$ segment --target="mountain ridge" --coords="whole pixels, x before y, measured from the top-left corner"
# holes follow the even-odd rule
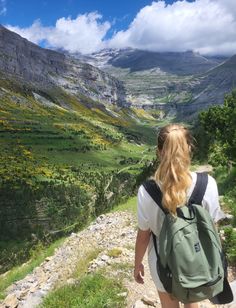
[[[106,50],[86,56],[78,56],[81,60],[97,65],[102,69],[110,74],[123,81],[127,96],[127,101],[137,108],[154,109],[166,110],[167,113],[171,110],[182,115],[187,114],[195,113],[214,104],[223,104],[225,94],[230,93],[233,89],[236,83],[236,71],[235,56],[228,58],[221,56],[203,56],[197,53],[190,51],[179,53],[175,52],[163,52],[161,53],[136,50],[131,48],[120,50]]]
[[[217,56],[206,57],[192,51],[180,52],[153,52],[129,48],[121,49],[106,49],[90,55],[70,54],[42,48],[22,38],[17,34],[1,26],[0,31],[0,79],[7,79],[11,82],[19,83],[31,94],[35,93],[41,95],[50,101],[66,108],[72,108],[66,105],[64,97],[68,95],[82,101],[90,109],[92,101],[100,103],[100,108],[104,109],[104,105],[111,104],[120,107],[132,107],[144,109],[155,109],[166,110],[167,114],[171,108],[175,113],[179,110],[184,110],[188,113],[194,113],[211,105],[223,103],[224,95],[232,90],[236,83],[236,62],[234,56],[228,59]]]
[[[157,52],[138,49],[131,48],[115,49],[108,48],[91,54],[85,55],[78,53],[71,53],[71,55],[83,61],[102,68],[103,66],[110,65],[121,68],[129,68],[131,72],[146,70],[158,67],[164,72],[179,75],[186,75],[199,74],[207,71],[228,59],[228,57],[220,56],[206,56],[190,50],[183,52],[173,52],[169,51],[163,52]]]

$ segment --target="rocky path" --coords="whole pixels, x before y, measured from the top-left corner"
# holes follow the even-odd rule
[[[32,308],[37,306],[48,292],[58,285],[77,282],[72,278],[72,274],[76,267],[78,261],[86,257],[91,250],[98,249],[100,252],[94,260],[90,262],[88,272],[92,272],[97,270],[102,269],[105,274],[121,278],[128,291],[120,295],[126,297],[127,307],[143,308],[152,307],[160,308],[160,302],[149,272],[146,257],[144,261],[145,269],[145,282],[142,286],[134,282],[133,275],[134,245],[136,234],[136,220],[133,214],[126,212],[117,212],[99,216],[88,228],[76,234],[72,233],[60,248],[56,250],[53,256],[49,257],[38,267],[30,274],[26,276],[23,280],[17,282],[8,288],[8,295],[0,307],[19,308]],[[212,305],[206,300],[200,304],[201,308],[217,307]],[[236,307],[236,303],[231,305],[219,306],[226,308]]]

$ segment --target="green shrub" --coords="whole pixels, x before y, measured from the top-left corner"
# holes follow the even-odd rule
[[[236,89],[230,94],[225,96],[224,105],[211,107],[207,110],[200,113],[199,116],[199,120],[200,128],[198,128],[198,132],[203,132],[199,136],[204,132],[204,138],[206,141],[199,140],[201,149],[205,152],[203,145],[207,149],[211,159],[211,162],[217,166],[220,164],[224,165],[236,160],[236,94]]]
[[[223,248],[227,255],[228,259],[229,262],[235,266],[236,264],[236,231],[231,227],[226,227],[223,229],[224,231],[225,240],[223,242]]]

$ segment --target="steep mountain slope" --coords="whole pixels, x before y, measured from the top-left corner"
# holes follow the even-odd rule
[[[193,101],[196,103],[218,104],[222,104],[225,94],[230,93],[236,86],[236,54],[222,64],[204,74],[199,78],[199,82],[193,90],[193,96],[194,94]]]
[[[126,98],[128,105],[134,106],[140,108],[169,109],[174,103],[189,101],[191,98],[190,87],[195,84],[195,79],[190,75],[179,76],[168,72],[172,70],[171,61],[173,62],[173,53],[151,53],[147,51],[134,50],[134,49],[129,48],[124,50],[111,49],[103,50],[97,53],[85,56],[78,54],[72,55],[81,60],[96,66],[122,81],[124,85],[126,93]],[[175,53],[180,58],[184,58],[183,53]],[[164,57],[166,62],[162,63]],[[154,56],[156,61],[152,61]],[[177,63],[178,59],[174,61]],[[191,67],[189,62],[189,69]]]
[[[110,103],[121,104],[124,100],[124,90],[121,82],[96,68],[88,64],[84,63],[58,52],[42,48],[24,39],[17,34],[8,30],[0,25],[0,78],[5,79],[14,80],[32,90],[51,95],[52,90],[63,91],[71,95],[78,97],[82,95],[104,103]],[[58,97],[57,101],[54,94],[54,101],[59,104],[63,104]]]
[[[41,240],[47,243],[57,238],[80,228],[91,218],[107,210],[131,194],[136,184],[136,180],[143,169],[153,158],[155,151],[151,149],[155,143],[155,131],[153,127],[159,122],[145,111],[121,108],[113,105],[107,106],[96,103],[86,97],[81,100],[67,93],[60,93],[61,101],[65,102],[65,108],[53,102],[54,95],[48,98],[35,92],[33,94],[26,85],[22,86],[12,81],[0,80],[0,150],[1,154],[0,171],[0,274],[18,264],[27,260],[30,256],[31,248]]]
[[[182,76],[183,75],[191,75],[205,72],[211,68],[216,66],[219,63],[213,59],[209,59],[191,51],[183,52],[154,52],[139,50],[128,49],[110,59],[108,63],[115,67],[125,68],[129,68],[131,72],[146,70],[158,67],[162,71],[168,73]]]
[[[78,55],[71,56],[63,53],[45,49],[29,42],[18,35],[0,26],[0,78],[4,83],[8,79],[12,84],[13,80],[17,86],[35,97],[39,95],[51,102],[68,109],[74,109],[67,99],[67,95],[81,102],[90,108],[94,104],[99,108],[105,110],[104,104],[115,104],[119,106],[131,106],[141,108],[172,110],[181,109],[182,111],[187,109],[193,112],[215,103],[223,103],[223,98],[225,94],[231,91],[235,84],[235,67],[233,59],[223,62],[225,57],[205,57],[193,52],[152,52],[133,49],[129,48],[120,50],[110,49],[86,56]],[[91,99],[102,104],[93,103]],[[96,65],[96,68],[90,64]]]
[[[131,72],[135,72],[157,68],[164,73],[168,73],[178,75],[191,75],[205,72],[221,63],[227,59],[227,57],[219,56],[203,56],[192,51],[182,52],[153,52],[129,48],[124,49],[107,49],[88,55],[75,54],[73,55],[82,61],[89,63],[97,67],[104,68],[111,66],[119,68],[127,68]]]

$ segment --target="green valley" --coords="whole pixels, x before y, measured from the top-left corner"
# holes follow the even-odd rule
[[[66,104],[66,109],[51,102],[51,106],[42,103],[43,97],[38,95],[37,99],[19,87],[13,88],[2,82],[0,90],[1,101],[0,118],[0,147],[1,151],[0,172],[0,184],[1,202],[0,206],[1,222],[1,273],[12,266],[27,259],[30,255],[29,250],[40,241],[47,243],[72,231],[80,229],[92,218],[102,212],[107,211],[120,201],[126,199],[135,189],[136,178],[141,173],[144,166],[153,160],[155,151],[155,128],[158,124],[157,120],[147,112],[134,109],[128,109],[109,106],[109,108],[90,100],[90,106],[86,107],[83,99],[77,100],[72,96],[60,93]],[[24,246],[21,241],[25,242]]]

